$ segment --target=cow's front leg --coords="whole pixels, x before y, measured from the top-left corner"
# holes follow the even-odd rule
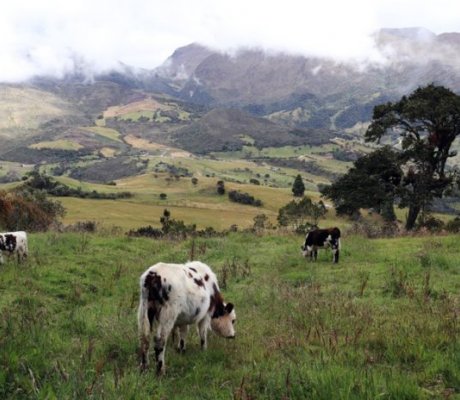
[[[333,255],[333,263],[338,263],[339,259],[339,249],[335,249],[332,251]]]
[[[179,353],[184,353],[185,351],[186,346],[185,339],[187,335],[189,327],[187,326],[189,325],[183,325],[178,328],[179,332],[179,339],[177,349]]]
[[[201,344],[202,351],[207,349],[207,333],[209,325],[209,318],[205,316],[198,324],[198,328]]]
[[[312,250],[312,252],[313,260],[316,262],[317,261],[318,251],[316,248]]]

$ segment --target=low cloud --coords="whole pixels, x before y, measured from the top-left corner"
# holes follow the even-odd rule
[[[177,47],[196,42],[224,51],[233,51],[240,47],[257,47],[267,50],[335,58],[340,60],[377,61],[387,56],[376,47],[372,34],[382,27],[424,26],[436,33],[455,30],[460,17],[457,4],[452,0],[420,1],[410,0],[403,1],[329,0],[314,3],[297,0],[278,2],[232,0],[234,1],[197,0],[193,2],[182,0],[135,0],[114,2],[107,0],[81,0],[77,2],[64,2],[56,0],[17,0],[3,5],[0,20],[0,81],[17,82],[38,75],[62,76],[79,68],[96,73],[118,68],[122,63],[139,68],[153,69],[162,63]]]

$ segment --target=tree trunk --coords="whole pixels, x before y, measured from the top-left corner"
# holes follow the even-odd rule
[[[410,230],[414,229],[417,218],[421,210],[421,206],[419,205],[410,205],[408,214],[406,222],[406,230]]]
[[[386,200],[383,204],[382,202],[381,208],[379,214],[383,217],[385,221],[390,222],[394,222],[396,219],[396,215],[394,209],[394,202],[392,198],[388,200]]]

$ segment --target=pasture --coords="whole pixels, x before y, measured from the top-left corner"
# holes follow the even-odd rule
[[[167,399],[400,399],[460,398],[460,282],[459,275],[460,255],[458,237],[411,237],[371,240],[358,236],[344,236],[340,264],[331,264],[331,254],[320,250],[317,263],[310,263],[299,255],[303,237],[276,233],[259,236],[247,233],[235,233],[225,237],[189,240],[180,242],[127,237],[109,232],[94,233],[49,233],[29,235],[30,256],[27,264],[19,265],[11,261],[0,267],[0,399],[137,399],[144,398]],[[139,276],[148,266],[160,261],[183,262],[191,258],[207,262],[217,273],[225,299],[235,304],[237,315],[237,339],[229,341],[210,334],[208,351],[202,353],[195,329],[190,331],[186,353],[180,356],[169,342],[166,353],[167,367],[166,376],[158,380],[153,370],[139,374],[136,316]]]

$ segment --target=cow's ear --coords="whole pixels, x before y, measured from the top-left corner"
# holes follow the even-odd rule
[[[223,304],[224,303],[217,303],[214,312],[212,316],[212,318],[218,318],[224,315],[225,313],[225,308]]]
[[[225,311],[228,313],[231,313],[234,308],[234,305],[232,303],[228,303],[225,307]]]

